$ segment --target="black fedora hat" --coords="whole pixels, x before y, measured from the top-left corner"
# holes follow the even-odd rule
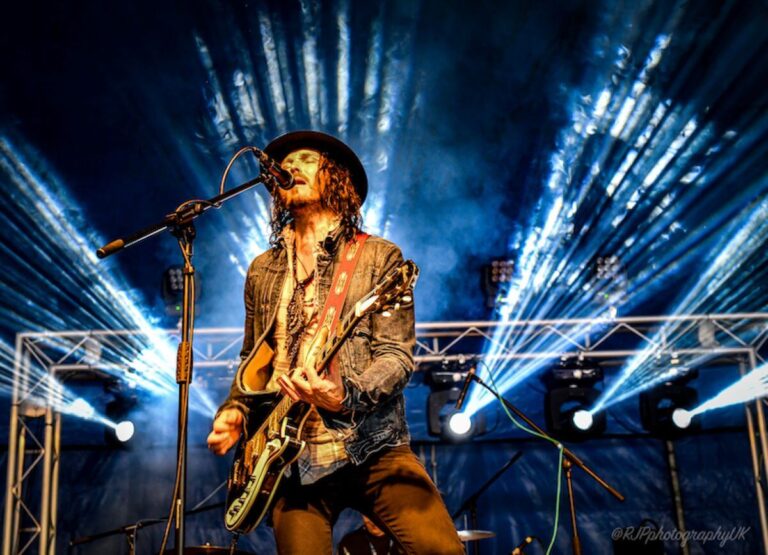
[[[302,130],[287,133],[276,138],[265,147],[264,152],[279,163],[291,152],[301,149],[307,149],[316,150],[327,155],[335,161],[347,168],[350,172],[353,184],[362,202],[364,202],[367,195],[368,185],[366,172],[360,160],[353,150],[340,140],[328,134],[316,131]]]

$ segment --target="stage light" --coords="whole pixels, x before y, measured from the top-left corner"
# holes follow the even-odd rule
[[[691,411],[698,404],[698,395],[696,390],[685,383],[693,377],[684,376],[676,380],[667,382],[642,392],[639,397],[641,421],[644,429],[655,435],[665,439],[671,439],[698,428],[699,424],[692,419],[693,415]]]
[[[672,421],[677,427],[681,429],[685,429],[689,427],[691,423],[693,416],[691,411],[685,409],[677,408],[672,413]]]
[[[134,420],[130,415],[138,403],[138,398],[134,392],[126,392],[123,388],[112,390],[115,399],[107,403],[105,410],[105,414],[107,421],[111,423],[104,429],[104,439],[107,444],[115,446],[122,446],[133,438],[136,430]]]
[[[596,262],[595,275],[597,282],[596,286],[597,300],[609,309],[609,317],[614,318],[618,315],[618,310],[619,306],[625,303],[627,299],[628,280],[621,261],[618,256],[614,255],[597,257]]]
[[[591,413],[587,410],[580,409],[575,411],[572,418],[574,426],[580,430],[585,431],[589,430],[592,426],[594,422],[594,418]]]
[[[89,404],[85,399],[81,398],[77,398],[69,404],[67,412],[73,415],[80,417],[84,419],[90,419],[94,417],[95,413],[94,407]]]
[[[606,430],[606,417],[604,413],[594,413],[590,410],[602,392],[595,387],[603,380],[603,371],[597,364],[584,360],[566,361],[549,370],[542,378],[547,387],[545,398],[546,427],[555,437],[568,440],[580,440],[596,437]]]
[[[115,427],[114,430],[116,438],[120,442],[127,442],[133,437],[135,430],[134,422],[127,420],[119,422]]]
[[[162,285],[162,295],[165,305],[166,315],[171,316],[178,316],[181,312],[181,307],[183,300],[183,283],[184,279],[182,266],[175,265],[167,268],[163,274]]]
[[[622,269],[621,263],[618,257],[614,255],[609,256],[601,256],[596,259],[596,269],[597,279],[602,280],[612,280],[620,276]]]
[[[460,413],[458,412],[451,415],[448,419],[448,426],[451,433],[457,436],[462,436],[468,433],[472,427],[472,422],[470,417],[465,413]]]
[[[464,411],[459,411],[454,408],[453,403],[444,405],[444,411],[440,419],[440,428],[439,435],[445,441],[452,443],[458,443],[467,441],[476,436],[485,433],[486,429],[486,422],[484,413],[478,413],[471,415]]]
[[[508,283],[512,281],[514,269],[514,261],[505,259],[497,259],[492,261],[490,265],[486,267],[488,279],[491,283]]]
[[[425,382],[431,390],[427,400],[428,433],[433,436],[440,436],[444,441],[454,442],[465,441],[476,435],[480,435],[485,432],[485,416],[481,414],[471,414],[466,411],[457,411],[455,405],[472,364],[471,361],[443,361],[437,364],[423,365],[422,370],[426,373]]]
[[[515,265],[513,260],[505,259],[495,259],[483,267],[483,290],[486,296],[486,305],[490,308],[502,308],[498,305],[503,305],[507,304],[507,298],[509,289],[514,277],[514,273]]]

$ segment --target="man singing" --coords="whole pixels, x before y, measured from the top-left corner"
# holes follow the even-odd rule
[[[221,456],[233,447],[266,394],[277,392],[313,406],[301,433],[307,445],[279,487],[270,512],[279,554],[332,553],[332,527],[343,508],[352,508],[367,516],[408,554],[463,554],[463,547],[437,490],[409,445],[410,438],[405,418],[403,390],[413,370],[414,320],[412,305],[390,314],[367,314],[339,350],[327,374],[315,368],[312,341],[342,258],[351,258],[355,243],[361,249],[347,290],[342,316],[375,286],[386,272],[403,261],[400,249],[380,237],[362,235],[360,208],[367,194],[367,176],[359,159],[347,145],[328,134],[301,130],[278,137],[264,151],[294,177],[294,188],[273,190],[271,249],[256,258],[250,265],[245,284],[245,334],[240,366],[227,399],[220,408],[207,441],[210,449]],[[249,361],[265,342],[275,354],[264,378],[243,376]]]

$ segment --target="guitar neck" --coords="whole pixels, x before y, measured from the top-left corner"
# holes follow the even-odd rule
[[[332,359],[336,354],[344,341],[359,322],[364,315],[358,315],[354,309],[347,314],[338,322],[337,333],[331,338],[327,342],[321,353],[320,359],[317,365],[318,371],[321,374],[327,371],[328,365]]]

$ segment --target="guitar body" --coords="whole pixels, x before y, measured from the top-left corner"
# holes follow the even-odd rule
[[[243,534],[250,532],[262,521],[272,503],[275,494],[287,470],[299,457],[306,446],[305,442],[300,440],[301,432],[311,407],[303,403],[297,403],[290,407],[288,414],[274,425],[269,419],[257,430],[252,434],[246,434],[247,439],[238,444],[235,454],[235,459],[228,482],[227,509],[225,516],[225,525],[228,530]]]

